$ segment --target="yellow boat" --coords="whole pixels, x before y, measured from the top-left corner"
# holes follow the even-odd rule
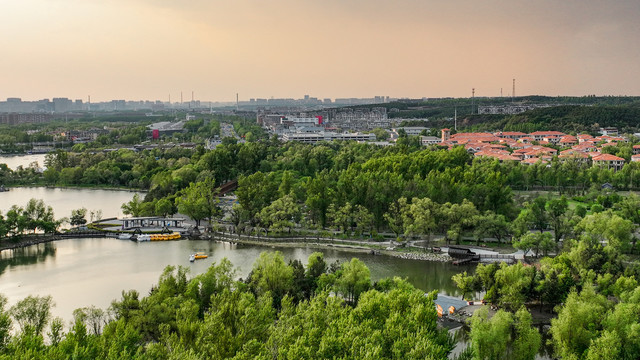
[[[208,255],[202,252],[198,252],[194,254],[194,258],[197,259],[204,259],[208,258]]]

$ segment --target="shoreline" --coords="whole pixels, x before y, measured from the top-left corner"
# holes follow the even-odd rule
[[[62,186],[39,184],[24,184],[22,185],[10,185],[6,186],[7,189],[18,188],[39,188],[58,189],[91,190],[98,190],[121,191],[132,192],[147,193],[148,190],[136,189],[113,187],[91,186],[72,186],[68,185],[66,186]]]
[[[428,261],[437,262],[451,262],[452,258],[448,254],[399,252],[391,250],[379,250],[364,246],[341,244],[332,243],[304,242],[277,242],[259,241],[243,239],[236,239],[232,240],[213,237],[210,239],[200,239],[206,241],[233,242],[239,244],[267,247],[300,248],[306,247],[308,248],[338,250],[336,251],[384,256],[388,256],[408,260]],[[0,242],[0,251],[13,250],[30,246],[66,239],[68,238],[57,234],[55,235],[25,235],[17,241],[8,240]],[[188,240],[189,241],[193,239],[184,238],[176,241]],[[110,238],[105,234],[104,238]]]
[[[299,248],[304,247],[320,249],[328,249],[356,253],[365,253],[373,255],[380,255],[394,257],[406,260],[413,260],[439,262],[451,262],[452,258],[448,254],[400,252],[392,250],[384,250],[374,249],[370,247],[362,246],[331,243],[308,242],[291,242],[267,241],[240,239],[221,239],[214,236],[208,241],[231,242],[239,244],[263,246],[264,247],[272,247]]]
[[[21,236],[18,240],[9,239],[0,241],[0,252],[7,250],[13,250],[23,248],[30,246],[51,242],[64,239],[64,237],[57,235],[25,235]]]

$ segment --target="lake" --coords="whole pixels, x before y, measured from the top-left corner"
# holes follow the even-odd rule
[[[44,162],[46,154],[32,154],[30,155],[3,156],[0,156],[0,164],[5,162],[10,169],[15,170],[20,166],[24,168],[28,167],[32,162],[37,162],[39,168],[44,168]]]
[[[70,217],[72,210],[78,209],[83,207],[90,211],[102,210],[102,218],[121,217],[122,215],[121,205],[131,200],[136,192],[129,191],[92,189],[63,188],[31,187],[12,187],[8,192],[0,192],[0,212],[5,215],[12,205],[16,205],[24,207],[31,198],[42,199],[45,203],[53,208],[55,218]],[[89,213],[88,211],[87,218],[89,221]]]
[[[122,290],[135,289],[145,296],[153,284],[157,283],[159,275],[167,265],[181,265],[189,268],[191,275],[202,273],[214,262],[218,262],[225,257],[229,259],[237,270],[237,277],[246,277],[262,251],[276,250],[269,247],[239,245],[223,242],[196,240],[139,243],[111,238],[89,238],[85,239],[71,239],[0,252],[0,292],[7,296],[11,305],[29,295],[52,295],[57,306],[53,310],[55,315],[70,321],[73,309],[93,305],[103,308],[108,307],[113,299],[119,298]],[[284,247],[276,249],[282,252],[286,260],[299,259],[305,264],[309,255],[315,251],[324,252],[326,263],[348,261],[353,257],[360,258],[370,269],[373,282],[382,278],[397,276],[405,278],[415,286],[425,291],[437,289],[446,294],[461,295],[450,279],[455,272],[473,269],[457,267],[452,264],[402,259],[398,258],[303,247],[293,248]],[[189,263],[188,256],[197,251],[205,251],[210,258]]]

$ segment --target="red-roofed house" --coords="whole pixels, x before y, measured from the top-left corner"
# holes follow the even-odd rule
[[[633,154],[640,154],[640,145],[633,145]]]
[[[578,143],[582,143],[586,141],[590,141],[593,140],[593,136],[592,136],[588,134],[579,134],[578,136],[577,134]]]
[[[541,144],[544,140],[545,141],[548,143],[554,144],[554,145],[559,143],[559,142],[562,138],[561,136],[557,136],[553,135],[555,136],[546,136],[542,139]]]
[[[609,154],[601,154],[592,158],[594,166],[599,166],[606,167],[610,169],[619,170],[623,167],[625,162],[624,158],[619,157]]]
[[[567,147],[575,145],[579,142],[578,141],[576,137],[570,135],[566,135],[568,136],[561,137],[558,143],[560,146]]]
[[[633,162],[640,162],[640,154],[634,154],[636,155],[632,155],[631,160]]]
[[[569,159],[574,159],[584,163],[588,163],[591,159],[591,158],[587,153],[573,149],[569,149],[567,150],[561,151],[559,156],[558,157],[561,161]]]
[[[537,141],[540,141],[547,137],[555,136],[560,137],[565,136],[566,134],[556,131],[537,131],[530,134],[528,135],[532,137]]]
[[[584,152],[593,152],[597,151],[597,147],[592,143],[588,142],[583,142],[585,143],[582,143],[573,147],[572,149]]]
[[[501,138],[517,140],[523,137],[529,136],[525,133],[521,132],[498,132],[493,135],[495,135]]]
[[[450,136],[452,137],[449,140],[460,143],[463,141],[490,142],[499,142],[500,138],[490,133],[457,133]]]

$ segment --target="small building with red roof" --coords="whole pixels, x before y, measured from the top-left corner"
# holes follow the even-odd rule
[[[625,159],[614,155],[608,154],[600,154],[600,155],[592,157],[593,164],[596,166],[606,167],[610,169],[614,169],[616,171],[622,169],[625,163]]]
[[[546,137],[554,137],[552,136],[560,137],[564,136],[567,134],[557,131],[535,131],[537,132],[530,133],[529,136],[534,138],[536,141],[540,141],[544,139]]]

